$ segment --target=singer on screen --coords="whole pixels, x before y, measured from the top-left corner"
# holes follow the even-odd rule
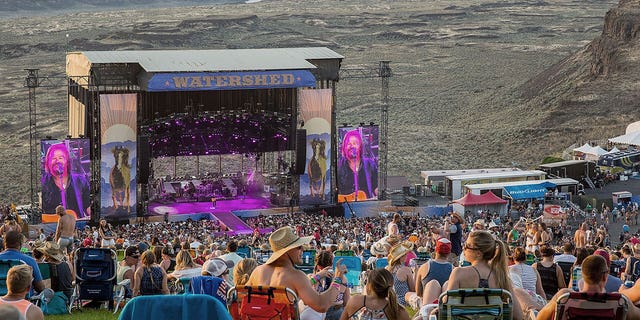
[[[359,201],[377,198],[378,178],[378,171],[377,164],[374,158],[365,155],[363,145],[362,135],[358,129],[347,131],[342,142],[340,156],[338,162],[338,175],[337,179],[338,185],[338,202],[344,202]]]
[[[72,173],[71,159],[69,151],[64,142],[51,145],[47,151],[44,160],[44,172],[42,178],[42,201],[43,213],[48,214],[55,213],[56,206],[61,205],[69,212],[73,211],[78,219],[90,215],[90,190],[88,181],[84,175]]]

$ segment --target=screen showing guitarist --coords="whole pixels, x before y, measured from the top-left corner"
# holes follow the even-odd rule
[[[46,152],[43,160],[44,170],[42,178],[42,208],[44,214],[52,214],[56,212],[56,207],[60,205],[69,213],[75,214],[76,218],[81,218],[90,215],[90,190],[87,175],[82,173],[77,173],[73,170],[72,155],[69,150],[67,140],[59,143],[55,143],[50,145]],[[74,149],[74,155],[77,159],[82,150],[89,150],[81,147]]]
[[[338,194],[338,202],[347,202],[368,200],[377,198],[378,176],[377,160],[373,157],[369,156],[370,152],[365,152],[365,145],[363,142],[361,131],[362,128],[346,131],[342,140],[338,162],[337,170]]]

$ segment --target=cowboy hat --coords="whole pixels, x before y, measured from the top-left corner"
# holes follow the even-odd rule
[[[266,262],[266,264],[270,264],[274,262],[287,252],[292,249],[301,246],[305,244],[309,244],[313,236],[301,237],[296,235],[291,227],[286,226],[277,230],[270,235],[269,240],[270,245],[273,252],[271,256]]]
[[[395,245],[397,246],[392,247],[388,255],[388,260],[389,264],[394,264],[392,263],[404,257],[407,253],[411,251],[409,248],[402,244]]]
[[[464,220],[460,214],[456,212],[451,212],[451,216],[456,218],[457,219],[459,223],[463,223],[464,221]]]
[[[60,247],[57,243],[53,242],[48,242],[43,246],[34,249],[49,257],[57,261],[63,261],[65,256]]]
[[[386,248],[383,243],[379,242],[376,242],[371,246],[370,251],[372,255],[387,255],[387,251]]]
[[[489,226],[488,224],[488,228],[500,227],[493,221],[490,221]]]

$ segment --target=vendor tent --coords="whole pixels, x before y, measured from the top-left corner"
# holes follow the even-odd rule
[[[454,211],[461,213],[465,213],[467,211],[473,212],[480,209],[489,211],[493,211],[497,212],[501,214],[505,214],[507,209],[507,205],[508,201],[498,197],[490,191],[483,194],[479,195],[468,193],[461,198],[453,201],[453,207]]]
[[[610,142],[614,143],[630,145],[639,146],[640,144],[640,131],[637,131],[626,134],[608,139]]]
[[[589,153],[592,149],[591,145],[587,143],[584,144],[584,145],[578,148],[574,148],[573,150],[574,152]]]
[[[620,152],[620,151],[617,147],[613,147],[607,154],[611,154],[613,153]]]

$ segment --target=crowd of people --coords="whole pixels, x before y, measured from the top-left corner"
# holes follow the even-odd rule
[[[640,301],[640,262],[640,236],[631,230],[639,210],[634,204],[612,210],[606,207],[584,213],[566,207],[567,217],[549,226],[540,217],[537,205],[532,204],[513,209],[520,211],[513,216],[487,212],[449,213],[442,217],[420,217],[416,215],[396,213],[367,218],[349,218],[300,213],[260,216],[244,219],[256,231],[252,234],[235,235],[215,220],[158,222],[113,226],[103,219],[96,227],[75,228],[75,218],[64,210],[55,210],[61,218],[56,233],[46,234],[41,230],[36,239],[25,239],[10,212],[6,212],[5,223],[0,229],[5,250],[0,255],[0,259],[19,259],[26,262],[30,271],[28,291],[39,292],[48,287],[69,297],[73,290],[73,249],[80,247],[105,247],[124,251],[124,258],[118,262],[117,283],[128,280],[128,295],[174,294],[184,290],[184,280],[202,275],[220,278],[216,291],[219,299],[224,300],[229,287],[244,285],[265,285],[291,288],[301,300],[301,319],[409,319],[407,308],[414,309],[419,317],[438,312],[437,299],[443,292],[460,288],[502,288],[512,293],[514,319],[521,319],[538,312],[538,319],[550,319],[558,296],[571,290],[585,292],[622,292],[630,304],[629,315],[638,314],[633,304]],[[345,265],[332,266],[337,252],[350,252],[361,260],[365,273],[356,287],[347,283]],[[608,231],[616,211],[626,219],[617,247]],[[0,305],[14,303],[27,289],[15,279],[8,295],[0,299]],[[314,269],[308,274],[299,270],[305,250],[315,250]],[[37,266],[37,262],[47,262],[56,268],[55,277],[45,284]],[[34,311],[37,307],[28,305],[19,307],[26,319],[38,319],[42,314]],[[264,260],[251,252],[269,252]],[[380,268],[376,262],[386,257],[386,266]],[[276,230],[263,235],[260,230]],[[607,270],[606,278],[598,273]],[[22,274],[17,269],[9,274]]]

